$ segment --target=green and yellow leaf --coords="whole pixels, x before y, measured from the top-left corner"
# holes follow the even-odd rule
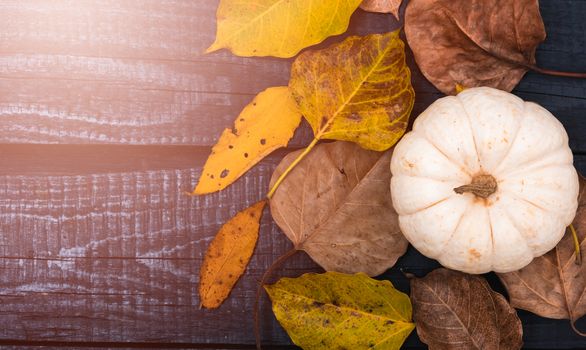
[[[370,35],[363,37],[350,37],[341,43],[322,50],[305,52],[297,58],[293,65],[289,86],[303,114],[310,124],[317,139],[332,139],[354,142],[367,149],[382,151],[394,145],[405,132],[413,105],[415,94],[411,84],[410,71],[406,64],[404,44],[399,37],[399,30],[391,33]]]
[[[274,87],[266,90],[257,95],[251,104],[245,107],[235,122],[234,129],[226,129],[213,149],[203,168],[202,174],[196,187],[192,194],[197,195],[211,193],[224,189],[262,159],[276,149],[287,145],[301,121],[301,115],[287,87]]]
[[[218,308],[228,296],[237,281],[244,272],[252,255],[258,239],[260,220],[267,201],[263,200],[240,212],[226,223],[222,227],[207,249],[200,271],[199,293],[201,306],[208,308]]]
[[[208,48],[207,53],[223,48],[228,48],[237,56],[273,56],[285,58],[295,56],[301,49],[319,43],[329,36],[340,34],[346,31],[352,13],[360,6],[361,0],[259,0],[253,1],[231,0],[221,0],[217,13],[217,30],[215,42]]]
[[[283,278],[274,285],[265,286],[273,304],[273,310],[278,320],[288,333],[295,344],[305,349],[399,349],[407,337],[415,327],[412,318],[412,306],[408,296],[396,290],[389,281],[377,281],[361,273],[353,275],[331,272],[321,274],[305,274],[298,278]]]

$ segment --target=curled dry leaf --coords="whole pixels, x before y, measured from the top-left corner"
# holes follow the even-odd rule
[[[372,275],[378,275],[393,265],[399,257],[405,253],[408,243],[399,229],[398,218],[391,202],[390,187],[390,164],[391,152],[380,153],[365,150],[354,144],[345,142],[319,144],[288,176],[270,201],[271,212],[275,221],[293,243],[296,249],[305,251],[326,270],[349,273],[362,272]],[[280,175],[298,155],[300,151],[287,155],[274,172],[271,183],[275,182]]]
[[[430,350],[443,349],[496,349],[507,350],[520,349],[522,345],[522,324],[515,311],[507,302],[503,296],[493,291],[483,277],[470,275],[446,269],[441,268],[433,271],[423,278],[415,278],[411,280],[411,298],[414,310],[414,318],[420,339],[429,346]]]
[[[576,256],[573,236],[568,231],[555,248],[543,256],[536,258],[526,267],[517,271],[498,275],[508,291],[513,307],[527,310],[543,317],[558,319],[569,319],[576,332],[582,335],[574,326],[575,321],[586,314],[586,263],[576,264]],[[576,230],[581,251],[586,250],[586,180],[580,175],[580,189],[578,210],[573,225]]]
[[[366,11],[373,12],[388,13],[392,13],[395,18],[399,19],[399,12],[401,4],[404,0],[363,0],[362,5],[361,3],[360,8]]]
[[[544,40],[546,35],[537,0],[411,0],[407,7],[405,17],[405,30],[408,42],[414,54],[417,63],[423,73],[438,89],[447,94],[456,94],[455,85],[459,84],[466,87],[488,86],[511,91],[527,71],[527,67],[535,64],[535,49]]]
[[[246,106],[236,120],[233,129],[225,129],[206,162],[197,186],[192,194],[206,194],[221,190],[225,188],[232,183],[259,161],[276,149],[287,145],[301,121],[301,115],[287,87],[272,87],[258,94],[250,104]]]
[[[201,306],[208,308],[218,308],[227,297],[239,278],[244,272],[252,255],[258,239],[260,220],[267,201],[263,200],[238,213],[234,217],[224,224],[209,246],[200,270],[199,292]]]
[[[223,48],[228,48],[237,56],[273,56],[285,58],[294,56],[303,48],[319,43],[329,36],[340,34],[346,31],[351,15],[358,7],[362,0],[263,0],[253,1],[231,0],[221,0],[217,13],[218,27],[215,41],[206,52],[211,52]]]
[[[264,286],[273,302],[273,310],[278,320],[285,329],[295,344],[307,349],[399,349],[414,327],[412,320],[412,307],[408,296],[395,289],[389,281],[377,281],[363,274],[348,275],[334,272],[328,272],[324,274],[306,274],[296,278],[283,278],[273,285]]]
[[[380,151],[390,148],[403,134],[407,126],[409,116],[413,106],[415,94],[411,84],[410,72],[405,62],[405,53],[404,44],[399,37],[399,30],[390,33],[348,38],[343,42],[318,51],[308,51],[299,56],[293,64],[289,87],[303,114],[311,126],[316,139],[331,139],[355,142],[365,148]]]

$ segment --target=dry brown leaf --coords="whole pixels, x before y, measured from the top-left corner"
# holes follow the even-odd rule
[[[399,229],[397,215],[392,206],[390,191],[390,165],[391,151],[381,153],[365,150],[352,143],[338,141],[333,143],[319,144],[286,178],[270,201],[271,213],[276,222],[294,244],[295,248],[306,252],[326,270],[347,273],[363,272],[372,276],[383,272],[394,264],[407,248],[407,242]],[[274,172],[270,183],[274,183],[279,176],[298,155],[300,151],[287,155]]]
[[[522,345],[522,324],[515,311],[507,302],[503,296],[493,291],[484,278],[441,268],[433,271],[423,278],[415,278],[411,280],[411,295],[417,332],[421,340],[428,345],[430,350],[443,349],[498,349],[507,350],[520,349]]]
[[[544,40],[546,35],[537,0],[411,0],[407,7],[405,17],[405,30],[408,42],[413,52],[418,65],[424,74],[438,89],[447,94],[455,94],[456,83],[467,87],[488,86],[511,91],[527,71],[526,65],[535,65],[535,49]]]
[[[514,272],[498,274],[508,292],[513,307],[527,310],[543,317],[558,319],[570,319],[573,327],[575,321],[586,314],[586,263],[576,264],[576,257],[573,237],[568,231],[558,245],[552,250],[546,254],[533,260],[529,265],[522,269]],[[580,190],[578,211],[573,223],[578,235],[581,251],[586,250],[586,180],[580,175]],[[584,335],[575,329],[579,333]]]
[[[360,6],[360,8],[366,11],[373,12],[385,13],[389,13],[393,14],[395,18],[399,19],[399,11],[401,4],[403,0],[363,0]]]
[[[199,292],[201,306],[208,308],[218,308],[227,297],[237,281],[244,272],[256,245],[258,238],[260,220],[267,201],[263,200],[238,213],[234,217],[224,224],[208,248],[200,272]]]
[[[500,335],[499,348],[505,350],[522,348],[523,344],[522,338],[523,332],[522,323],[519,318],[516,311],[509,303],[503,295],[493,291],[492,293],[495,304],[495,309],[497,317],[497,323],[501,331]]]

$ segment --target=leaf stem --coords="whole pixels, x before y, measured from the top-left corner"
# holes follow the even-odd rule
[[[494,57],[510,64],[520,66],[533,71],[543,74],[553,76],[567,77],[576,78],[586,78],[586,72],[573,72],[559,71],[542,68],[537,66],[538,65],[523,62],[519,62],[500,55],[491,51],[489,51],[479,46],[483,51]]]
[[[569,228],[573,238],[574,245],[576,257],[575,263],[580,266],[582,262],[582,259],[580,245],[579,239],[576,231],[573,225],[571,224],[570,223]]]
[[[586,78],[586,73],[575,72],[571,72],[559,71],[541,68],[535,65],[526,65],[526,67],[530,69],[539,73],[547,75],[565,77],[578,78],[582,78],[582,79]]]
[[[273,272],[278,268],[287,260],[296,254],[299,251],[295,248],[292,248],[273,262],[265,272],[260,280],[256,294],[254,306],[254,330],[256,346],[257,350],[261,350],[260,320],[259,311],[260,300],[262,296],[263,287],[266,282]]]
[[[267,199],[271,199],[274,194],[279,186],[283,181],[286,177],[293,169],[315,146],[320,139],[316,137],[306,148],[288,167],[279,177],[275,183],[272,187],[267,195]]]

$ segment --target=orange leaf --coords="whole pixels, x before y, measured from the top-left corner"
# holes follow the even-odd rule
[[[200,272],[200,279],[199,290],[201,307],[209,308],[218,308],[228,296],[237,281],[244,272],[252,255],[258,239],[260,220],[267,200],[263,200],[238,213],[234,217],[224,224],[208,248]]]

